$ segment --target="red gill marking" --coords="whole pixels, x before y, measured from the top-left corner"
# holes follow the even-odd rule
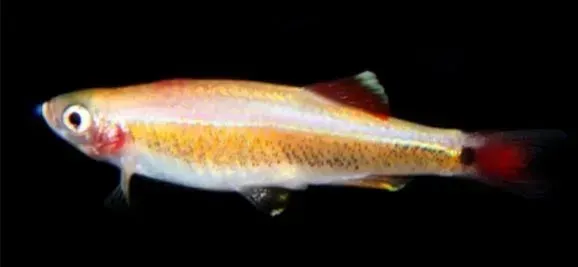
[[[102,130],[97,133],[94,143],[95,152],[99,155],[112,155],[118,153],[122,148],[126,142],[127,138],[126,134],[119,125],[115,124],[109,127],[103,127]]]

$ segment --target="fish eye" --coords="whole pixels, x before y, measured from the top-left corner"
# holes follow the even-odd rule
[[[87,130],[90,126],[92,121],[91,116],[89,112],[85,107],[78,105],[72,105],[65,109],[64,114],[63,112],[62,120],[65,126],[70,130],[76,133],[82,133]]]

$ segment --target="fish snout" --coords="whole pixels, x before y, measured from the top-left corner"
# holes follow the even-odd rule
[[[35,111],[36,115],[37,115],[45,119],[47,123],[52,124],[54,123],[55,119],[54,115],[53,110],[49,102],[43,102],[43,103],[36,106]]]

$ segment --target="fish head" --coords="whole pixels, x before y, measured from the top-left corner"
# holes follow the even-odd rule
[[[95,101],[95,95],[101,93],[97,90],[83,90],[69,93],[62,94],[52,98],[37,106],[37,112],[44,120],[50,129],[58,136],[91,158],[100,159],[105,159],[119,152],[125,142],[125,132],[122,128],[122,125],[117,122],[111,121],[105,112],[106,108],[103,101]]]

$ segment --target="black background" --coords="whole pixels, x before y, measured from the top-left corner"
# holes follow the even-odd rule
[[[119,172],[113,167],[87,158],[56,137],[33,112],[36,105],[58,94],[88,87],[126,85],[174,77],[248,79],[301,85],[348,76],[367,70],[375,71],[389,96],[393,116],[434,126],[463,129],[468,131],[546,128],[559,128],[574,134],[575,83],[570,80],[576,73],[568,65],[573,57],[566,17],[558,11],[510,12],[472,17],[476,11],[429,11],[400,13],[395,10],[366,5],[360,10],[325,11],[291,12],[284,8],[261,11],[257,7],[250,9],[171,8],[131,6],[64,5],[58,6],[36,4],[15,9],[3,8],[2,39],[2,235],[46,245],[69,236],[81,237],[81,245],[95,240],[83,236],[116,230],[105,243],[125,243],[124,231],[142,225],[142,233],[170,231],[198,233],[210,226],[217,231],[242,225],[273,225],[286,224],[319,228],[335,227],[341,231],[353,230],[362,234],[394,232],[402,233],[422,229],[435,231],[457,227],[471,231],[503,229],[508,231],[528,227],[533,234],[548,234],[554,226],[561,226],[572,208],[571,195],[560,189],[554,198],[529,201],[474,182],[457,181],[439,177],[423,177],[397,193],[345,188],[316,187],[295,194],[294,200],[283,215],[272,219],[260,213],[237,194],[214,193],[163,184],[138,176],[132,182],[133,210],[124,214],[103,208],[103,200],[117,184]],[[561,161],[554,176],[559,180],[569,181],[575,177],[568,162]]]

